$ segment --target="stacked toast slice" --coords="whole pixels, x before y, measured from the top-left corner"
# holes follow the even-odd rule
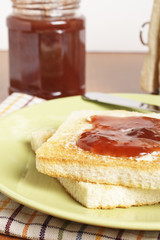
[[[93,124],[91,124],[91,118],[94,116],[98,116],[127,119],[134,119],[145,118],[151,120],[157,119],[158,124],[160,124],[160,115],[155,113],[148,114],[118,110],[108,111],[91,111],[86,110],[73,112],[57,130],[36,152],[36,164],[37,170],[52,177],[56,177],[70,195],[83,205],[89,208],[108,208],[136,206],[156,203],[160,202],[160,158],[159,137],[156,143],[158,147],[154,151],[146,152],[142,152],[138,155],[128,156],[125,153],[120,155],[106,154],[97,153],[91,150],[87,150],[77,144],[78,139],[86,132],[93,128]],[[143,145],[150,144],[150,141],[155,144],[154,140],[150,139],[144,139],[142,135],[140,140],[145,143]],[[126,126],[122,127],[121,131],[132,131],[130,124],[128,130]],[[159,125],[157,125],[157,134],[160,134]],[[127,145],[127,141],[120,146]],[[135,140],[136,141],[133,137],[133,145]],[[144,125],[142,129],[146,129]]]

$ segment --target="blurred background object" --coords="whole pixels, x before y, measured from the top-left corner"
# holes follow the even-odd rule
[[[153,0],[118,0],[81,0],[81,4],[80,11],[85,15],[86,19],[86,91],[101,91],[110,93],[115,92],[140,93],[144,93],[140,86],[140,74],[142,66],[148,50],[148,46],[145,46],[140,42],[139,35],[140,26],[145,22],[150,20],[152,10]],[[0,9],[0,66],[1,64],[0,73],[0,84],[1,88],[0,95],[0,100],[3,100],[8,94],[9,77],[8,72],[8,39],[6,22],[6,18],[11,12],[11,0],[5,0]],[[144,38],[147,39],[147,30],[144,34]]]
[[[143,64],[141,74],[141,86],[146,92],[154,94],[159,94],[160,92],[160,72],[159,74],[160,66],[160,40],[159,36],[160,32],[160,0],[154,0],[153,9],[152,8],[152,13],[149,25],[148,42],[148,46],[149,50]],[[144,27],[141,32],[142,39],[141,37],[141,39],[143,44],[144,44],[143,37],[143,33]],[[145,23],[144,26],[145,28]]]

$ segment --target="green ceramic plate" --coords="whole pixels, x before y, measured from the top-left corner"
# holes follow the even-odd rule
[[[160,206],[158,205],[139,207],[133,207],[126,209],[102,210],[91,210],[82,206],[69,196],[55,179],[38,173],[35,167],[35,156],[30,147],[30,136],[33,131],[43,127],[50,127],[57,128],[73,110],[82,109],[106,109],[110,108],[106,105],[87,102],[83,100],[78,96],[49,101],[34,106],[28,107],[7,116],[0,120],[0,191],[7,195],[11,198],[25,205],[51,215],[70,220],[94,225],[117,228],[149,230],[160,230]],[[142,95],[128,95],[123,95],[123,96],[134,99],[138,99],[150,103],[156,103],[160,102],[160,96]]]

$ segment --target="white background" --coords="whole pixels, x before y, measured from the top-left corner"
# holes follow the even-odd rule
[[[153,0],[82,0],[81,7],[81,11],[85,14],[86,18],[86,43],[87,51],[98,52],[143,52],[147,51],[147,47],[142,45],[139,39],[139,32],[141,25],[145,22],[150,20],[152,9],[153,4]],[[4,4],[1,4],[0,11],[0,50],[8,50],[8,40],[6,22],[6,18],[11,12],[11,0],[2,0]],[[147,37],[147,31],[146,29],[145,37]]]

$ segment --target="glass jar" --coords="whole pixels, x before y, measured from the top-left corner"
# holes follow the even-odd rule
[[[12,0],[13,4],[13,14],[7,17],[7,23],[9,34],[9,54],[10,76],[10,83],[9,92],[22,92],[48,99],[59,97],[78,95],[83,94],[85,90],[85,18],[78,12],[80,0]]]

